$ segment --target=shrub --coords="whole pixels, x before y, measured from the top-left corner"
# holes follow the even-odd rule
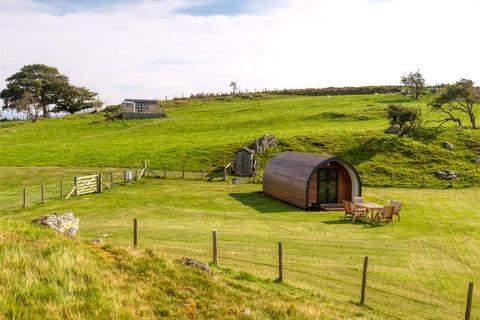
[[[413,107],[404,106],[399,104],[390,104],[386,109],[387,116],[390,125],[399,127],[399,136],[402,136],[412,131],[421,125],[421,110]]]

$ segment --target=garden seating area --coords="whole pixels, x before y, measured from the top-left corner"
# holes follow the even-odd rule
[[[362,197],[354,197],[353,202],[343,201],[344,210],[345,210],[344,220],[346,220],[347,216],[352,218],[352,224],[356,221],[361,220],[369,222],[375,224],[394,224],[394,216],[397,216],[398,221],[400,221],[400,214],[402,203],[399,201],[394,200],[390,201],[389,205],[383,205],[375,203],[369,202],[364,202]]]

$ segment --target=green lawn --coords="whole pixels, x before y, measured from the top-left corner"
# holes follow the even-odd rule
[[[130,248],[132,240],[132,218],[139,218],[139,246],[171,259],[187,255],[207,261],[211,260],[211,230],[218,230],[220,239],[220,265],[238,271],[244,271],[262,278],[274,280],[276,276],[277,241],[283,241],[285,254],[285,280],[288,284],[314,294],[314,298],[303,298],[317,309],[333,318],[404,319],[407,313],[410,319],[459,319],[463,316],[468,282],[480,278],[480,268],[477,258],[480,252],[480,214],[478,206],[479,189],[453,190],[427,190],[366,188],[364,196],[369,200],[385,204],[391,199],[403,200],[402,222],[379,227],[364,223],[353,224],[343,221],[343,213],[307,213],[262,195],[260,184],[233,185],[227,182],[213,182],[178,180],[149,179],[134,185],[115,188],[112,192],[90,195],[66,201],[53,201],[26,211],[19,211],[5,215],[4,220],[28,220],[41,214],[52,212],[60,213],[71,210],[81,218],[80,239],[87,241],[104,234],[106,244]],[[370,256],[367,307],[358,307],[363,256]],[[474,319],[478,318],[479,297],[476,292]]]
[[[166,119],[134,120],[107,120],[104,113],[77,115],[35,122],[0,122],[0,313],[0,317],[24,319],[41,318],[68,319],[151,319],[165,317],[172,319],[211,318],[269,319],[459,319],[463,318],[468,282],[479,280],[480,226],[480,167],[474,160],[480,153],[480,130],[458,130],[452,126],[437,130],[431,121],[441,117],[428,111],[428,93],[416,102],[397,94],[328,97],[276,96],[247,99],[234,98],[168,101]],[[199,171],[203,163],[208,173],[234,158],[235,151],[266,133],[276,135],[280,141],[278,148],[259,156],[260,172],[271,157],[282,151],[291,150],[337,155],[353,163],[366,179],[365,198],[384,204],[393,198],[404,202],[401,222],[385,226],[343,221],[343,213],[308,213],[262,195],[261,184],[200,181]],[[388,125],[383,110],[388,104],[397,102],[421,108],[424,114],[424,127],[401,139],[383,132]],[[61,213],[71,210],[81,218],[80,241],[66,240],[53,232],[30,224],[30,219],[46,213]],[[108,184],[111,171],[117,184],[113,191],[60,201],[60,181],[64,182],[64,196],[70,191],[73,176],[101,172]],[[180,266],[174,259],[187,255],[207,261],[211,260],[211,230],[218,230],[220,255],[215,277],[209,277]],[[162,174],[166,165],[169,179],[146,179],[128,186],[121,186],[123,169],[139,166],[145,159]],[[358,305],[364,255],[370,258],[366,307]],[[275,284],[278,240],[284,243],[285,284]],[[435,170],[452,169],[463,175],[452,184],[435,178]],[[140,250],[132,251],[132,218],[139,218]],[[108,246],[104,250],[92,248],[87,242],[101,235]],[[189,179],[171,179],[174,170],[180,170],[185,161]],[[480,319],[480,298],[475,290],[473,319]],[[453,142],[457,148],[452,151],[442,148],[443,141]],[[27,209],[21,210],[23,187],[26,187]],[[46,204],[41,206],[41,184],[45,185]]]
[[[281,141],[279,147],[267,155],[259,158],[262,168],[271,155],[284,150],[292,150],[339,155],[357,166],[365,175],[367,183],[378,186],[389,185],[393,174],[398,185],[409,186],[420,186],[424,181],[431,186],[447,186],[434,177],[435,170],[447,168],[460,171],[463,177],[458,185],[469,186],[473,172],[480,178],[478,165],[474,161],[476,155],[480,153],[480,131],[470,130],[457,131],[453,126],[440,130],[433,129],[436,124],[428,121],[442,117],[430,112],[427,107],[428,95],[418,101],[413,101],[401,95],[386,94],[382,95],[327,96],[311,97],[294,96],[286,97],[276,96],[255,99],[191,100],[170,102],[167,108],[168,118],[164,119],[117,121],[105,120],[103,113],[74,115],[59,119],[42,120],[35,123],[0,123],[0,166],[106,166],[126,167],[141,163],[144,159],[148,159],[153,167],[161,168],[165,163],[170,168],[180,168],[182,162],[186,160],[188,170],[199,170],[201,161],[211,168],[225,164],[232,159],[236,150],[253,142],[255,138],[267,133],[277,135]],[[424,128],[401,140],[383,133],[388,124],[383,111],[388,104],[396,102],[423,108],[424,114]],[[444,150],[441,145],[446,139],[457,146],[455,151]]]

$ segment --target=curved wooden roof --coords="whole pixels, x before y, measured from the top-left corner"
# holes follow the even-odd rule
[[[356,182],[360,188],[358,173],[352,165],[345,161],[337,157],[329,155],[321,155],[309,153],[292,152],[288,151],[280,154],[271,159],[265,168],[263,180],[263,192],[268,195],[273,197],[306,209],[308,205],[308,189],[310,184],[310,180],[320,166],[324,165],[330,162],[337,162],[349,169],[355,174]]]

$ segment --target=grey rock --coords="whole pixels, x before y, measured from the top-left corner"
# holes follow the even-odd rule
[[[100,238],[96,238],[94,239],[93,239],[91,243],[94,245],[98,245],[99,246],[103,245],[103,240]]]
[[[448,150],[455,150],[455,146],[451,143],[447,141],[444,141],[442,144],[443,147]]]
[[[256,153],[260,154],[264,153],[270,149],[275,148],[278,144],[278,139],[273,135],[266,134],[266,135],[256,139],[253,146],[253,149]]]
[[[79,219],[74,216],[72,212],[68,212],[63,215],[59,215],[55,214],[42,216],[41,218],[33,220],[34,223],[45,225],[52,229],[71,237],[75,237],[75,236],[79,229]]]
[[[182,258],[181,259],[181,263],[188,266],[199,269],[209,274],[213,274],[213,272],[209,265],[199,260],[189,257],[184,257]]]
[[[436,176],[442,179],[448,180],[452,180],[456,179],[460,177],[460,173],[450,170],[446,169],[444,170],[440,170],[436,172]]]
[[[391,134],[396,134],[400,133],[400,128],[396,125],[392,125],[394,126],[391,126],[384,131],[384,133]]]

